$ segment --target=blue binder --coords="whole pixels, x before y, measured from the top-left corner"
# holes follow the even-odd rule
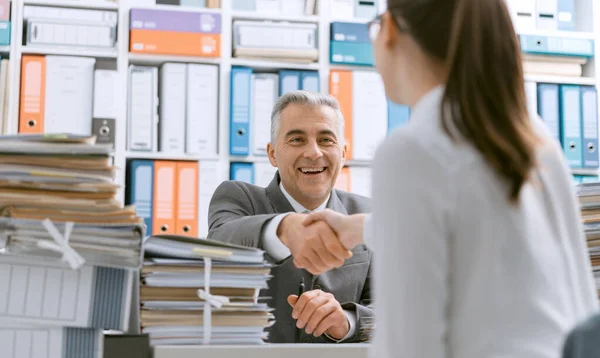
[[[598,143],[598,114],[597,91],[595,87],[591,86],[581,86],[581,121],[583,144],[582,148],[583,156],[583,166],[586,168],[599,168]]]
[[[331,31],[330,40],[338,42],[350,42],[367,43],[371,43],[371,39],[370,39],[367,25],[364,23],[335,22],[334,22],[331,22]]]
[[[247,163],[235,162],[231,163],[230,170],[230,180],[242,181],[250,184],[254,184],[254,167],[252,163]]]
[[[279,73],[279,87],[280,91],[279,95],[281,96],[286,93],[299,90],[301,88],[300,81],[301,76],[300,71],[285,70],[281,70]]]
[[[251,107],[251,90],[252,80],[251,82],[252,69],[240,67],[232,67],[231,72],[230,107],[230,155],[249,155],[250,149],[250,129]]]
[[[537,98],[538,104],[538,112],[553,137],[560,143],[561,139],[560,134],[559,107],[559,85],[555,84],[538,84]]]
[[[557,10],[558,30],[567,31],[572,31],[576,30],[575,15],[575,0],[557,0]]]
[[[590,39],[569,38],[534,35],[520,35],[520,44],[522,52],[529,54],[551,55],[568,56],[573,56],[590,58],[594,56],[594,41]]]
[[[573,168],[578,168],[582,167],[582,148],[581,125],[581,113],[580,88],[576,85],[560,85],[560,113],[561,135],[561,140],[564,153],[569,164]]]
[[[7,46],[5,45],[10,45],[11,31],[11,21],[0,21],[0,45]]]
[[[408,106],[395,103],[388,99],[387,101],[388,105],[388,134],[392,132],[396,128],[400,127],[408,123],[410,114],[410,109]]]
[[[142,218],[146,226],[146,233],[150,233],[152,229],[153,201],[154,173],[154,161],[150,160],[131,160],[128,164],[128,170],[126,190],[126,203],[129,205],[135,204],[136,214]]]
[[[572,179],[574,185],[578,185],[578,184],[582,183],[582,181],[583,177],[580,175],[574,175],[573,174]]]
[[[300,89],[312,92],[320,92],[319,75],[317,71],[302,71],[300,75],[301,75],[301,87]]]

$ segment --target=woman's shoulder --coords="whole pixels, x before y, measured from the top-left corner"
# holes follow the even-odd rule
[[[383,160],[390,161],[405,160],[410,161],[412,166],[419,161],[433,162],[440,170],[449,169],[460,162],[465,160],[470,157],[468,149],[458,141],[452,140],[443,129],[438,119],[432,118],[428,122],[421,121],[409,123],[403,127],[397,128],[386,137],[380,144],[376,152],[376,156]]]

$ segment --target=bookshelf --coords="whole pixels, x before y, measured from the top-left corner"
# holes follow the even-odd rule
[[[329,75],[331,70],[346,70],[375,71],[374,67],[329,64],[330,23],[334,21],[365,23],[371,19],[343,19],[331,16],[330,1],[317,0],[317,15],[291,16],[278,13],[260,13],[232,10],[232,0],[221,0],[221,9],[212,9],[164,5],[138,5],[135,0],[122,0],[118,2],[97,0],[11,0],[11,44],[0,48],[0,55],[10,57],[9,94],[7,128],[8,133],[18,133],[21,57],[25,54],[45,54],[92,57],[97,59],[97,68],[116,69],[118,74],[118,92],[115,97],[121,99],[118,103],[118,114],[116,119],[115,164],[119,168],[117,181],[122,187],[126,183],[126,162],[131,159],[145,159],[191,161],[211,161],[217,163],[219,180],[229,179],[229,166],[231,162],[266,163],[269,159],[259,156],[229,156],[229,126],[230,74],[232,66],[247,66],[262,72],[290,69],[318,71],[321,92],[329,93]],[[138,65],[159,66],[168,62],[192,63],[217,65],[219,69],[218,108],[218,156],[206,157],[195,155],[175,155],[159,153],[129,151],[126,147],[127,138],[128,86],[128,67],[132,64]],[[221,38],[219,58],[141,54],[129,52],[129,9],[134,8],[161,9],[186,12],[208,12],[221,14]],[[72,47],[55,48],[24,46],[23,8],[25,4],[72,8],[110,10],[118,10],[117,46],[115,51],[103,51]],[[318,25],[318,36],[319,58],[315,63],[287,62],[232,58],[232,21],[238,19],[313,23]],[[599,38],[600,25],[599,6],[595,0],[576,0],[576,31],[554,31],[532,30],[523,33],[536,35],[569,37],[595,40]],[[584,68],[584,77],[526,75],[526,81],[597,86],[600,52],[595,45],[595,57]],[[576,169],[573,174],[599,175],[600,170]],[[371,162],[349,160],[347,166],[368,167]],[[379,12],[384,11],[385,1],[380,0]],[[124,189],[119,192],[119,199],[124,202]]]

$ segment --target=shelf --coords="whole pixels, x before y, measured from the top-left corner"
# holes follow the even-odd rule
[[[572,168],[571,171],[573,175],[592,175],[596,176],[600,175],[600,169],[596,168],[596,169],[574,168]]]
[[[158,160],[181,161],[189,161],[212,160],[218,160],[218,156],[203,156],[199,155],[170,153],[154,152],[147,152],[127,151],[124,156],[128,159],[145,159]]]
[[[235,66],[242,66],[255,68],[268,69],[289,69],[312,70],[319,70],[319,63],[307,63],[285,62],[281,62],[275,61],[246,59],[238,58],[231,58],[231,64]]]
[[[345,166],[354,167],[370,167],[372,163],[372,161],[366,160],[348,160],[345,162]]]
[[[243,162],[258,163],[262,163],[269,162],[268,156],[259,156],[255,155],[243,156],[229,155],[229,162]],[[373,161],[367,160],[347,160],[344,164],[345,166],[354,167],[370,167]]]
[[[329,67],[330,71],[333,70],[343,70],[356,71],[354,70],[361,71],[376,71],[376,69],[374,66],[354,65],[353,65],[352,65],[330,64]]]
[[[335,18],[329,20],[330,23],[337,22],[357,23],[362,24],[367,24],[371,19],[344,18],[339,19]]]
[[[10,45],[5,45],[7,46],[0,46],[0,53],[9,53],[10,51]]]
[[[534,30],[521,31],[517,33],[520,35],[528,35],[539,36],[558,37],[579,39],[588,39],[595,40],[595,34],[592,32],[570,31],[546,30],[542,30],[532,29]]]
[[[104,58],[117,58],[117,50],[97,50],[88,48],[74,47],[53,47],[49,46],[47,47],[37,46],[21,46],[21,53],[26,54],[58,55],[77,56],[87,57]]]
[[[159,4],[143,5],[135,5],[135,4],[130,6],[132,7],[130,8],[143,9],[165,10],[170,11],[193,12],[216,13],[221,13],[221,8],[209,8],[188,6],[172,5]]]
[[[232,13],[232,17],[235,21],[237,19],[256,20],[279,21],[299,22],[303,22],[318,23],[319,17],[315,15],[309,15],[291,16],[279,13],[264,13],[260,14],[253,12],[239,11],[235,11]]]
[[[257,156],[253,155],[245,156],[233,155],[229,155],[229,161],[232,162],[245,162],[260,163],[269,162],[268,156]]]
[[[563,76],[541,75],[527,75],[526,73],[525,78],[526,81],[541,83],[552,83],[563,84],[586,85],[596,85],[597,82],[595,78],[585,77],[575,77]]]
[[[130,63],[144,65],[159,65],[168,62],[200,63],[201,64],[220,64],[220,58],[197,57],[193,56],[160,55],[148,54],[128,53],[128,58]]]
[[[38,5],[58,7],[69,7],[90,9],[111,10],[118,10],[119,6],[117,2],[104,1],[98,0],[87,1],[83,0],[57,0],[59,1],[51,0],[24,0],[24,5]]]

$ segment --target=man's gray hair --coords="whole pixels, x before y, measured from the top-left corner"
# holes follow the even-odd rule
[[[304,105],[311,108],[326,106],[334,110],[339,121],[340,133],[341,138],[337,138],[343,145],[344,139],[344,118],[340,109],[339,103],[336,98],[328,94],[299,90],[286,93],[277,100],[273,108],[271,116],[271,144],[274,145],[280,122],[281,113],[288,105],[295,104]]]

